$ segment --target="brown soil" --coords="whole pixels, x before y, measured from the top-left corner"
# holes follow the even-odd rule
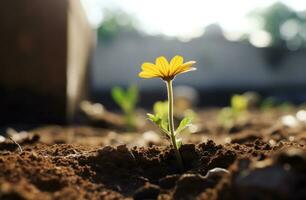
[[[180,149],[184,163],[185,171],[179,171],[173,151],[167,144],[165,140],[156,141],[140,140],[141,133],[120,134],[113,131],[87,127],[64,128],[60,127],[48,127],[31,131],[35,134],[23,139],[18,142],[23,148],[23,152],[19,151],[18,147],[10,141],[0,142],[0,199],[8,200],[21,199],[69,199],[163,199],[259,199],[306,199],[306,147],[304,143],[305,127],[293,128],[276,125],[280,115],[275,115],[268,119],[263,113],[254,113],[247,124],[236,126],[227,132],[209,120],[213,115],[201,117],[211,125],[204,126],[193,135],[185,138],[185,144]],[[144,145],[132,147],[140,141]],[[214,141],[206,140],[214,137]]]

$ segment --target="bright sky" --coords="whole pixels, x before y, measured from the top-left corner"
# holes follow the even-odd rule
[[[104,8],[124,10],[127,14],[131,14],[138,21],[139,29],[149,34],[163,34],[169,36],[173,36],[181,38],[191,38],[196,37],[202,34],[205,26],[214,23],[219,23],[225,31],[233,33],[248,32],[252,27],[246,23],[244,16],[256,8],[266,7],[278,1],[276,0],[81,0],[84,6],[89,19],[92,25],[96,27],[100,24],[103,19],[103,13],[100,11]],[[294,9],[300,11],[306,9],[306,0],[282,0],[279,2],[282,2]]]

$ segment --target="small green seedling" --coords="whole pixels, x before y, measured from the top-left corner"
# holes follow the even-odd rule
[[[170,141],[175,141],[175,143],[178,149],[180,148],[182,144],[182,140],[178,137],[180,133],[188,127],[192,125],[192,120],[191,116],[187,116],[181,120],[181,121],[178,127],[175,131],[174,133],[174,137],[172,139],[171,133],[169,129],[168,114],[168,102],[166,101],[164,102],[156,102],[153,107],[154,114],[149,113],[147,114],[150,120],[158,126],[167,137],[168,138],[172,140]]]
[[[142,70],[139,74],[139,77],[147,79],[152,78],[160,78],[166,83],[168,98],[168,102],[167,107],[168,105],[167,119],[163,116],[157,113],[148,115],[151,120],[160,127],[162,131],[166,133],[169,137],[175,153],[179,167],[181,171],[184,169],[183,162],[179,149],[182,143],[180,139],[177,138],[178,134],[184,129],[191,124],[191,119],[185,117],[181,122],[178,128],[175,131],[174,124],[174,115],[173,117],[174,109],[173,84],[173,81],[176,76],[183,73],[196,70],[197,69],[191,66],[197,62],[193,61],[185,62],[182,56],[177,55],[172,58],[170,62],[163,56],[156,58],[155,63],[156,64],[152,63],[146,62],[141,65]]]
[[[127,90],[122,89],[124,88],[118,87],[119,86],[113,88],[111,92],[112,96],[113,99],[122,110],[124,112],[126,124],[127,124],[127,129],[130,130],[130,131],[135,129],[136,125],[135,115],[135,111],[136,105],[138,101],[138,89],[135,85],[131,85]]]
[[[264,99],[261,104],[260,107],[261,110],[264,111],[268,111],[274,108],[276,108],[280,110],[280,111],[287,112],[293,109],[293,107],[294,107],[292,103],[286,101],[281,103],[277,102],[277,100],[276,99],[272,97],[267,97],[269,98]]]
[[[260,109],[263,111],[268,111],[273,108],[277,106],[277,104],[276,100],[272,97],[269,97],[265,99],[261,102]]]
[[[168,137],[169,130],[168,113],[168,103],[167,101],[163,102],[161,101],[159,101],[154,104],[153,109],[154,114],[147,113],[147,115],[152,122],[155,123]]]
[[[171,139],[171,134],[169,130],[168,113],[168,103],[167,101],[161,102],[163,101],[159,101],[155,103],[153,107],[154,114],[149,113],[147,114],[150,120],[158,126],[167,137],[167,138]],[[190,115],[185,117],[181,120],[181,121],[178,127],[175,131],[174,137],[175,137],[176,144],[179,149],[182,144],[182,142],[180,138],[178,138],[179,134],[183,131],[188,127],[192,125],[192,116]]]
[[[231,99],[231,105],[230,107],[226,107],[221,110],[218,116],[218,121],[224,128],[229,129],[232,127],[236,124],[244,120],[247,112],[248,110],[248,98],[243,95],[233,95]]]
[[[238,112],[242,112],[248,109],[248,101],[247,97],[246,97],[242,95],[233,95],[231,99],[231,107],[234,111],[240,113]]]

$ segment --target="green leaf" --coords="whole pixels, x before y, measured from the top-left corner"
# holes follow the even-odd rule
[[[179,139],[176,139],[176,145],[179,150],[182,145],[182,141],[179,137]]]
[[[168,130],[168,122],[167,122],[162,119],[157,115],[152,114],[148,113],[147,114],[147,115],[151,121],[157,125],[161,130],[169,136],[170,136],[170,134]]]
[[[130,114],[135,108],[136,104],[138,100],[138,89],[135,85],[131,85],[126,91],[123,89],[119,87],[114,87],[111,92],[112,96],[114,100],[126,114]]]
[[[161,120],[161,126],[163,130],[167,131],[168,134],[169,132],[169,127],[168,120],[162,119]]]
[[[136,105],[138,98],[138,90],[137,86],[133,85],[131,85],[128,89],[126,93],[126,98],[130,103],[131,107],[134,107]]]
[[[113,99],[125,114],[125,119],[127,126],[131,127],[135,126],[135,117],[134,119],[135,113],[135,109],[138,98],[138,89],[135,85],[131,85],[126,91],[118,86],[113,88],[111,92],[112,97]]]
[[[248,100],[245,96],[241,95],[233,95],[231,99],[231,105],[232,109],[236,110],[237,111],[243,111],[247,110],[248,106]]]
[[[229,107],[223,107],[219,112],[217,118],[218,123],[225,128],[228,129],[233,126],[237,118],[239,113],[235,112],[235,110],[233,108]]]
[[[159,101],[155,103],[153,107],[153,110],[155,114],[156,115],[161,116],[159,117],[166,121],[167,119],[168,121],[168,102],[166,101],[162,102],[164,101]]]
[[[169,131],[168,114],[168,103],[167,101],[163,102],[164,101],[159,101],[154,104],[153,109],[155,118],[159,118],[160,120],[158,124],[157,124],[163,131],[169,135],[170,135]]]
[[[265,99],[264,99],[261,104],[260,107],[260,109],[265,110],[272,109],[270,108],[276,107],[277,104],[275,99],[273,97],[269,97]]]
[[[111,92],[112,97],[115,102],[121,107],[122,107],[122,105],[125,99],[125,93],[123,89],[119,87],[114,87]]]
[[[149,113],[147,113],[147,115],[151,121],[158,125],[162,122],[159,121],[162,121],[160,120],[162,119],[157,116],[153,114]]]
[[[176,134],[178,134],[183,131],[183,130],[191,125],[192,125],[192,117],[188,116],[184,118],[183,118],[180,123],[176,131]]]

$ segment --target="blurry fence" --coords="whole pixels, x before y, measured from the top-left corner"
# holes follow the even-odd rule
[[[236,92],[248,90],[254,90],[259,91],[268,95],[274,92],[280,91],[284,93],[306,89],[306,50],[291,51],[283,49],[263,48],[257,48],[246,42],[233,42],[225,39],[220,29],[213,27],[201,37],[196,38],[188,42],[182,42],[178,40],[154,36],[143,35],[136,32],[121,32],[108,41],[100,40],[97,47],[94,58],[94,66],[92,72],[94,94],[97,100],[107,104],[109,89],[115,85],[121,85],[126,86],[132,83],[136,83],[141,89],[144,94],[157,94],[149,97],[150,104],[155,100],[159,98],[161,93],[164,93],[162,82],[158,80],[143,81],[138,76],[142,62],[146,61],[153,62],[157,56],[164,55],[169,58],[177,54],[183,55],[188,60],[196,60],[197,71],[178,77],[175,82],[175,85],[189,85],[201,91],[203,96],[202,103],[213,105],[226,103],[228,98],[232,92]],[[306,101],[306,94],[302,100]]]
[[[146,61],[153,62],[157,56],[164,55],[169,58],[177,54],[183,55],[186,60],[196,60],[197,71],[187,75],[182,75],[176,80],[176,84],[186,84],[194,86],[198,88],[230,88],[255,87],[259,88],[276,87],[284,85],[302,85],[306,86],[306,50],[291,51],[283,49],[263,48],[257,48],[245,42],[232,42],[227,40],[223,37],[222,32],[217,31],[204,34],[201,38],[196,38],[188,42],[184,42],[174,39],[169,39],[156,36],[148,36],[133,32],[126,32],[119,34],[112,40],[107,42],[103,41],[99,42],[95,55],[93,73],[93,87],[99,89],[106,89],[116,84],[123,85],[127,85],[132,82],[138,82],[140,86],[146,89],[158,88],[161,81],[140,81],[137,75],[139,73],[142,62]]]

